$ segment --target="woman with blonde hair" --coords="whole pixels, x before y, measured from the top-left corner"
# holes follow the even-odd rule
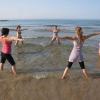
[[[69,57],[68,64],[64,71],[63,76],[62,74],[62,79],[66,78],[67,75],[69,70],[72,66],[73,63],[77,61],[78,61],[82,70],[82,72],[85,78],[86,78],[87,80],[88,76],[84,63],[83,54],[82,55],[83,51],[82,52],[83,45],[85,41],[86,40],[91,37],[96,35],[100,35],[100,32],[87,35],[83,35],[83,32],[81,27],[76,27],[75,30],[76,32],[74,37],[67,36],[60,39],[67,39],[73,41],[73,45],[74,45],[71,53]]]

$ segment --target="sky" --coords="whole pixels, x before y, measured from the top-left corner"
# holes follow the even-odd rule
[[[100,19],[100,0],[0,0],[0,19]]]

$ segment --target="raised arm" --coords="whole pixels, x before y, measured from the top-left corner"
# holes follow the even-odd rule
[[[87,39],[97,35],[100,35],[100,32],[98,32],[91,34],[83,36],[85,37],[83,38]]]

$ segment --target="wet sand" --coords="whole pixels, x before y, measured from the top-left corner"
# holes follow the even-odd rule
[[[92,73],[90,78],[88,79],[90,80],[85,80],[81,75],[74,71],[71,76],[71,77],[65,80],[61,80],[60,78],[60,74],[56,75],[58,76],[54,75],[46,76],[45,78],[41,77],[40,79],[35,78],[31,75],[24,74],[20,74],[15,77],[14,77],[10,74],[6,72],[1,72],[0,75],[0,100],[100,100],[100,73],[98,74]]]

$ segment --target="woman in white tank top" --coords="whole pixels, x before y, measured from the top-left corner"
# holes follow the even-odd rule
[[[67,39],[72,41],[73,43],[73,48],[69,57],[68,64],[64,71],[63,76],[62,74],[62,79],[66,78],[67,74],[69,70],[72,66],[73,63],[77,61],[78,61],[82,70],[83,74],[87,80],[88,76],[84,63],[84,61],[82,51],[83,45],[86,39],[90,38],[91,37],[96,35],[100,35],[100,32],[88,35],[83,35],[82,28],[80,27],[76,27],[75,29],[76,33],[74,37],[71,37],[67,36],[60,39]]]

